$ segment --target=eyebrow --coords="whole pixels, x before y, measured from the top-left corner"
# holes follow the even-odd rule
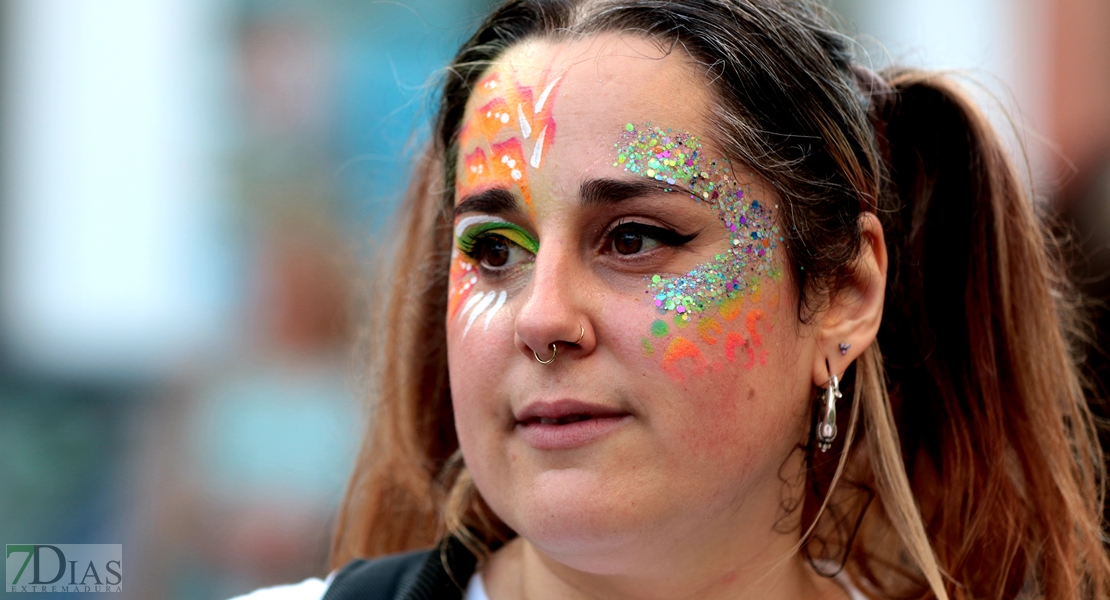
[[[667,191],[684,190],[681,186],[670,185],[653,180],[645,181],[628,181],[613,179],[591,179],[582,183],[579,190],[580,204],[585,207],[597,207],[613,205],[634,198]],[[521,205],[515,196],[504,188],[492,188],[466,197],[454,209],[455,217],[470,212],[493,214],[508,214],[521,212]]]
[[[455,217],[468,212],[477,212],[489,214],[503,214],[520,212],[520,205],[515,196],[506,189],[494,188],[465,197],[454,209]]]
[[[612,179],[591,179],[581,185],[579,193],[581,204],[586,207],[598,207],[616,204],[634,198],[676,189],[676,186],[667,185],[663,182],[652,181],[628,181]]]

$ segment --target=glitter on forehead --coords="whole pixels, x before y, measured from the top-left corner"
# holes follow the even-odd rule
[[[735,304],[745,297],[757,296],[763,278],[779,279],[782,271],[774,258],[779,242],[783,241],[774,222],[771,206],[751,197],[750,188],[737,181],[728,160],[705,158],[699,138],[684,132],[628,123],[620,133],[614,166],[643,177],[648,177],[675,187],[672,191],[685,191],[692,198],[713,208],[730,234],[730,247],[706,263],[679,277],[657,274],[650,278],[647,293],[663,318],[671,318],[677,327],[684,327],[693,315],[699,315],[711,308],[717,308],[725,319],[735,316]],[[666,323],[661,318],[652,325],[652,335],[666,335]]]

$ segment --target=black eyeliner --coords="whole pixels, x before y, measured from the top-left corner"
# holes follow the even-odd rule
[[[685,245],[697,237],[698,233],[688,234],[684,235],[670,229],[665,228],[632,221],[618,222],[606,232],[604,237],[609,238],[616,233],[623,230],[640,234],[655,240],[665,245],[675,247]]]

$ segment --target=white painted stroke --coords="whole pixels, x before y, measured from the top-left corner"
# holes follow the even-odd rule
[[[504,219],[488,216],[470,216],[459,220],[459,221],[455,227],[455,234],[456,238],[460,238],[466,230],[476,224],[494,222],[503,222]]]
[[[496,302],[487,314],[484,325],[484,329],[488,329],[489,326],[496,313],[499,311],[506,301],[507,295],[506,291],[501,291],[497,298]]]
[[[535,106],[534,114],[538,114],[542,111],[543,107],[547,100],[555,85],[561,80],[561,75],[547,85],[541,94]]]
[[[463,333],[464,337],[465,337],[471,327],[480,314],[493,302],[496,294],[493,292],[489,292],[474,308],[470,315]]]
[[[543,144],[547,129],[546,125],[541,131],[536,141],[530,161],[530,165],[534,168],[539,168],[542,157]]]
[[[464,305],[462,310],[460,311],[458,319],[459,317],[460,321],[467,313],[470,309],[482,299],[485,294],[484,292],[479,292],[470,296]]]
[[[521,131],[524,138],[527,139],[530,137],[532,130],[531,126],[524,114],[523,107],[522,105],[518,104],[518,119]]]

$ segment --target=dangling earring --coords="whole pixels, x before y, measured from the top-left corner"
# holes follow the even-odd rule
[[[824,415],[817,425],[816,440],[819,448],[823,453],[828,451],[837,434],[837,425],[836,400],[842,398],[837,377],[832,375],[828,386],[825,390],[825,400]]]

